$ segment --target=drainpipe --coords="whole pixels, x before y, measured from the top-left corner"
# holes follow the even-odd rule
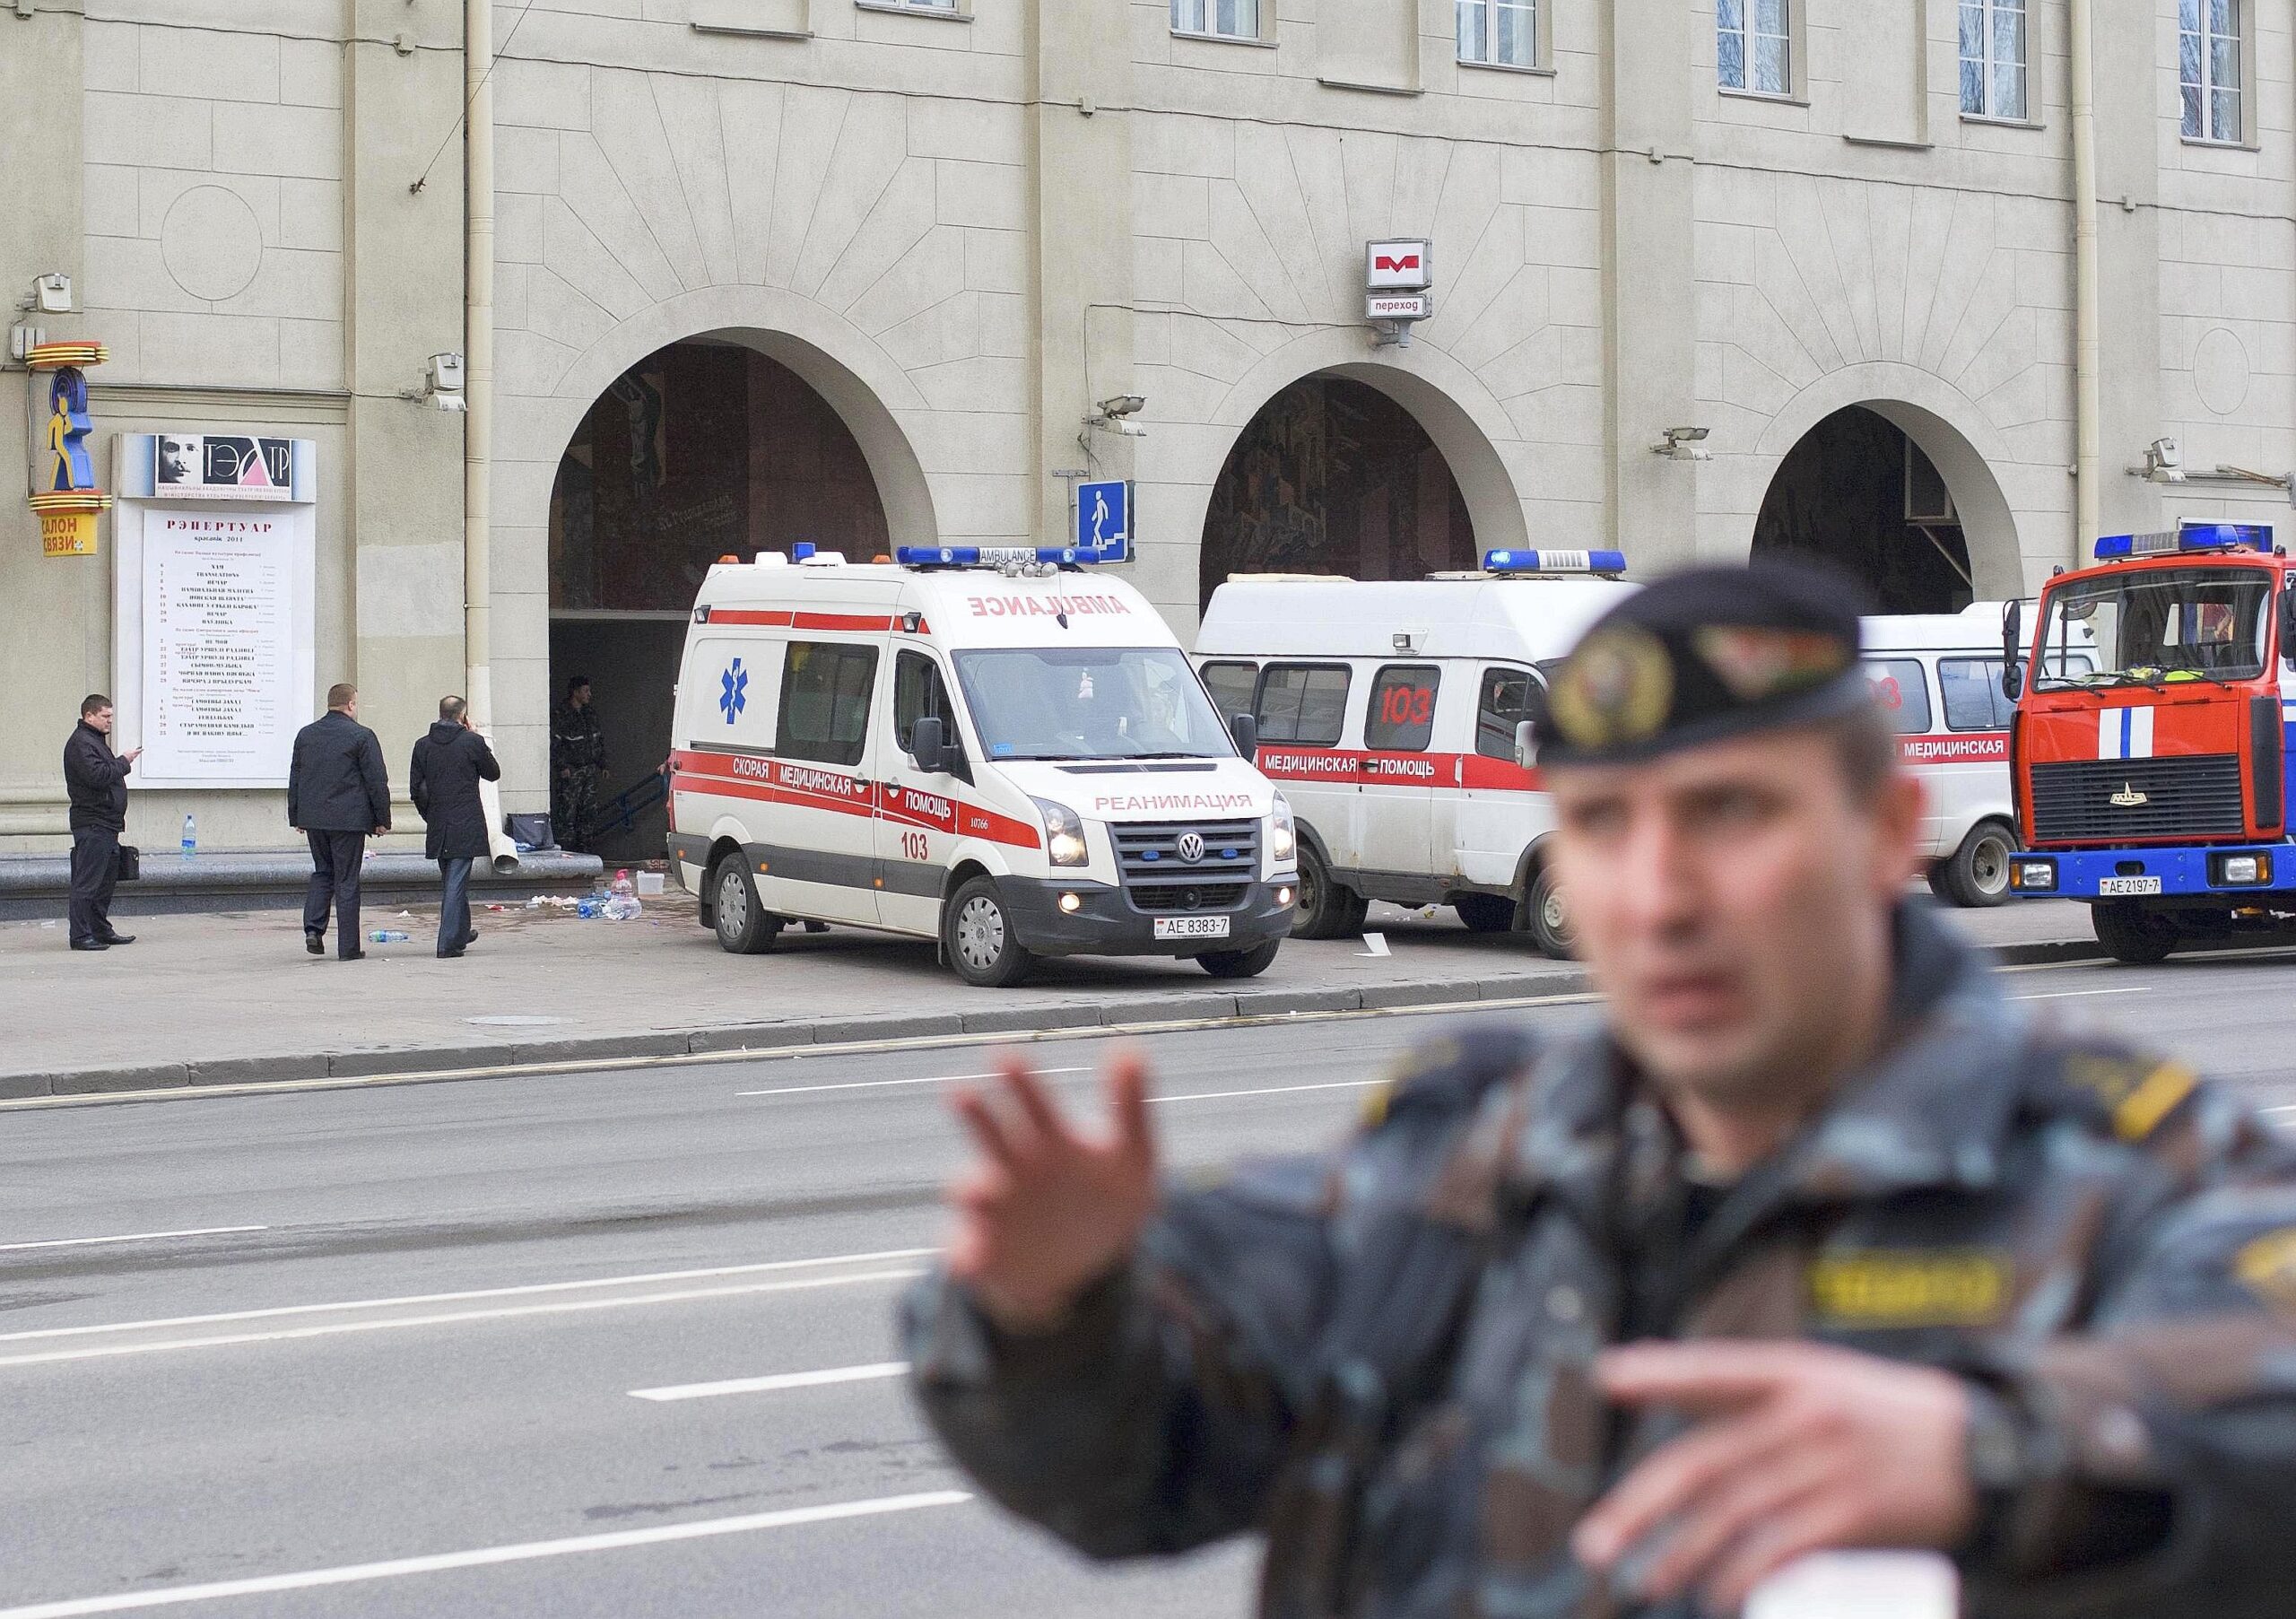
[[[2099,269],[2100,246],[2094,92],[2094,0],[2069,0],[2069,35],[2074,205],[2076,486],[2076,527],[2071,564],[2080,566],[2086,546],[2097,537],[2101,525],[2100,355]]]
[[[494,259],[494,127],[491,111],[491,0],[465,0],[465,692],[474,727],[487,731],[492,724],[491,672],[491,454]],[[499,790],[492,782],[481,784],[492,861],[499,872],[517,868],[515,848],[503,829]]]

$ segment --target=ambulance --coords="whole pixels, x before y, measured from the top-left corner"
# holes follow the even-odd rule
[[[1251,720],[1261,771],[1282,785],[1297,815],[1299,892],[1292,929],[1302,938],[1335,937],[1361,928],[1370,901],[1450,906],[1474,932],[1520,932],[1550,956],[1569,954],[1568,926],[1544,857],[1555,822],[1523,727],[1544,718],[1547,673],[1600,614],[1637,588],[1621,579],[1627,561],[1618,551],[1492,551],[1482,570],[1399,582],[1366,582],[1319,576],[1236,575],[1215,590],[1200,626],[1195,656],[1206,688],[1222,714]]]
[[[767,951],[786,922],[848,924],[937,940],[944,961],[969,984],[1017,983],[1041,957],[1086,953],[1188,957],[1217,979],[1245,979],[1265,970],[1290,930],[1296,880],[1292,814],[1283,796],[1250,762],[1250,729],[1222,721],[1162,617],[1125,581],[1091,570],[1101,553],[1054,548],[900,548],[891,561],[856,563],[804,546],[709,570],[692,609],[674,709],[669,864],[727,952]]]

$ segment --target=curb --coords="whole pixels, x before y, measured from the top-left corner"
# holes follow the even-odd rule
[[[1584,969],[1561,967],[1544,972],[1342,987],[1145,996],[937,1014],[900,1014],[449,1046],[362,1049],[301,1057],[230,1058],[0,1075],[0,1101],[324,1080],[488,1071],[631,1059],[784,1051],[793,1048],[1127,1027],[1178,1020],[1191,1022],[1257,1021],[1290,1015],[1376,1013],[1587,994],[1593,986]],[[1996,946],[1989,953],[2003,965],[2040,965],[2105,959],[2101,947],[2091,940]]]

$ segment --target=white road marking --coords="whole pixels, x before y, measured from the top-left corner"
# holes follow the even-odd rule
[[[2132,986],[2036,993],[2013,996],[2007,998],[2016,1001],[2028,1001],[2056,998],[2065,998],[2150,992],[2151,986]]]
[[[1167,1103],[1352,1088],[1366,1088],[1384,1083],[1378,1077],[1346,1081],[1196,1093],[1151,1096],[1148,1100],[1152,1103]]]
[[[843,1082],[737,1092],[737,1097],[767,1097],[862,1089],[933,1085],[994,1079],[1002,1075],[993,1073],[854,1082]],[[1088,1066],[1068,1066],[1032,1070],[1039,1075],[1068,1075],[1092,1072]]]
[[[583,1553],[609,1551],[955,1505],[972,1499],[966,1492],[943,1491],[846,1501],[718,1519],[242,1579],[19,1606],[0,1609],[0,1619],[65,1619],[518,1562]]]
[[[909,1370],[909,1362],[868,1364],[628,1391],[632,1397],[664,1403],[742,1394],[768,1392],[900,1377]]]
[[[257,1232],[269,1230],[269,1226],[250,1224],[91,1237],[0,1244],[0,1252],[32,1250],[74,1246],[126,1243],[224,1234]]]

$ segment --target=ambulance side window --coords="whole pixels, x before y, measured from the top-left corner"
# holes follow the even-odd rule
[[[1875,699],[1892,730],[1900,735],[1919,735],[1931,729],[1931,711],[1924,668],[1918,659],[1874,659],[1865,665]]]
[[[1248,662],[1213,662],[1204,664],[1199,672],[1206,691],[1223,721],[1231,721],[1239,714],[1251,712],[1258,675],[1257,666]]]
[[[868,711],[875,678],[877,648],[853,644],[793,641],[788,644],[781,687],[778,756],[850,767],[858,763],[865,752]]]
[[[1378,673],[1372,686],[1365,724],[1365,747],[1370,751],[1424,752],[1430,742],[1440,672],[1435,665],[1384,666]]]
[[[1265,669],[1258,688],[1256,716],[1260,741],[1320,746],[1335,745],[1343,732],[1351,672],[1345,665],[1271,665]]]
[[[1543,723],[1546,717],[1545,692],[1537,677],[1527,669],[1493,666],[1483,674],[1478,704],[1475,749],[1480,755],[1512,762],[1514,759],[1517,727],[1525,720]]]
[[[2015,706],[2001,691],[2002,659],[1996,658],[1941,658],[1937,668],[1946,727],[1953,731],[1974,731],[2007,729]]]

